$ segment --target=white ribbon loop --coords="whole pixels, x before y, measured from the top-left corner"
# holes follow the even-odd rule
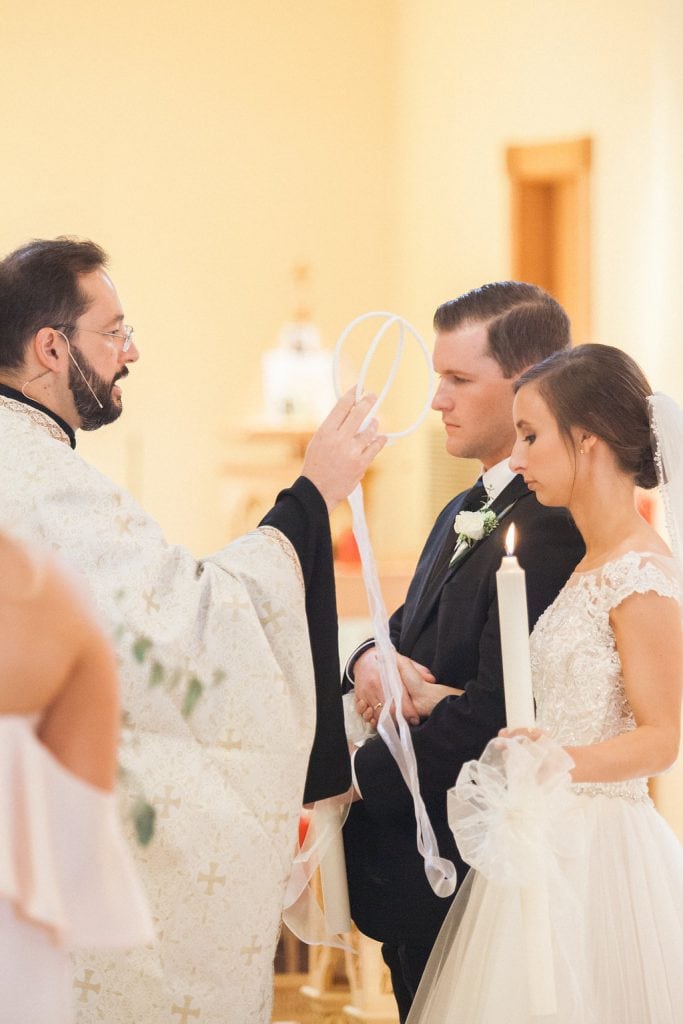
[[[427,391],[423,406],[416,420],[402,431],[385,432],[390,442],[402,437],[407,436],[418,428],[428,414],[434,389],[434,376],[430,353],[424,341],[414,326],[398,314],[374,311],[360,315],[350,322],[342,332],[335,347],[333,359],[333,379],[335,391],[338,398],[341,394],[340,369],[341,353],[352,331],[361,323],[371,318],[384,317],[385,321],[378,329],[363,360],[356,387],[356,402],[362,397],[372,358],[379,344],[389,329],[395,324],[400,325],[396,352],[386,381],[376,401],[360,429],[362,431],[379,410],[394,383],[400,364],[405,344],[406,330],[415,339],[423,355],[427,371]]]

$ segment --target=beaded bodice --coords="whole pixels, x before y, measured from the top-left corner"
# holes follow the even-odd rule
[[[538,620],[531,637],[531,656],[538,725],[565,746],[583,746],[606,740],[635,727],[635,720],[625,692],[620,662],[609,613],[631,594],[651,592],[681,600],[681,588],[674,558],[651,553],[631,551],[594,570],[574,573],[554,602]],[[647,795],[647,779],[637,779],[624,782],[576,784],[577,789],[639,799]]]

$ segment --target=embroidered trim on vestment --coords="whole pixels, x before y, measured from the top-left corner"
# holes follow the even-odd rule
[[[4,395],[0,395],[0,406],[4,406],[14,413],[19,413],[29,419],[32,424],[43,429],[53,438],[66,444],[71,448],[71,442],[66,433],[47,415],[21,402],[8,398]]]
[[[294,568],[297,579],[302,589],[305,590],[304,578],[299,560],[295,549],[289,540],[282,532],[275,528],[270,526],[263,526],[258,528],[276,542],[292,564]]]

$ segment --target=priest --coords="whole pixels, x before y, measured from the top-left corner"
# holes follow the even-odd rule
[[[125,811],[130,821],[148,802],[155,810],[154,836],[145,846],[131,833],[155,919],[157,942],[126,954],[79,956],[74,980],[78,1024],[193,1021],[203,1024],[268,1024],[271,1019],[272,969],[284,891],[294,853],[300,804],[344,792],[350,781],[340,701],[334,585],[328,511],[353,488],[384,442],[374,422],[361,429],[370,407],[370,396],[356,404],[351,393],[341,400],[310,443],[300,477],[278,499],[257,530],[199,561],[185,549],[167,543],[157,523],[124,491],[82,459],[75,450],[77,429],[92,430],[114,421],[122,412],[122,384],[139,355],[101,248],[92,242],[60,238],[30,242],[0,261],[0,525],[24,539],[47,546],[82,575],[102,618],[117,639],[125,717],[121,759]]]

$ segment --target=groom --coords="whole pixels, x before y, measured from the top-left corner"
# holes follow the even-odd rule
[[[583,553],[582,540],[565,510],[542,507],[508,462],[515,436],[512,418],[513,382],[525,368],[570,345],[570,322],[560,305],[537,286],[503,281],[484,286],[438,307],[434,319],[436,334],[433,362],[441,380],[432,407],[442,414],[448,452],[455,457],[478,459],[483,473],[475,488],[454,498],[439,515],[425,545],[404,603],[390,618],[390,632],[404,689],[404,712],[411,725],[421,790],[442,856],[454,861],[460,883],[468,869],[459,855],[447,822],[446,795],[465,761],[479,757],[488,741],[506,724],[495,574],[500,565],[507,526],[515,522],[518,540],[516,554],[525,570],[530,628],[555,597]],[[405,1021],[429,954],[453,898],[438,898],[430,888],[416,844],[416,826],[412,798],[383,739],[375,735],[354,753],[354,780],[360,799],[353,805],[344,831],[352,915],[361,932],[382,942],[382,954],[389,967],[401,1021]],[[346,668],[347,685],[354,686],[358,711],[375,724],[383,700],[372,639],[355,650]],[[454,534],[454,519],[460,510],[478,511],[487,500],[501,522],[488,537],[470,543]]]

